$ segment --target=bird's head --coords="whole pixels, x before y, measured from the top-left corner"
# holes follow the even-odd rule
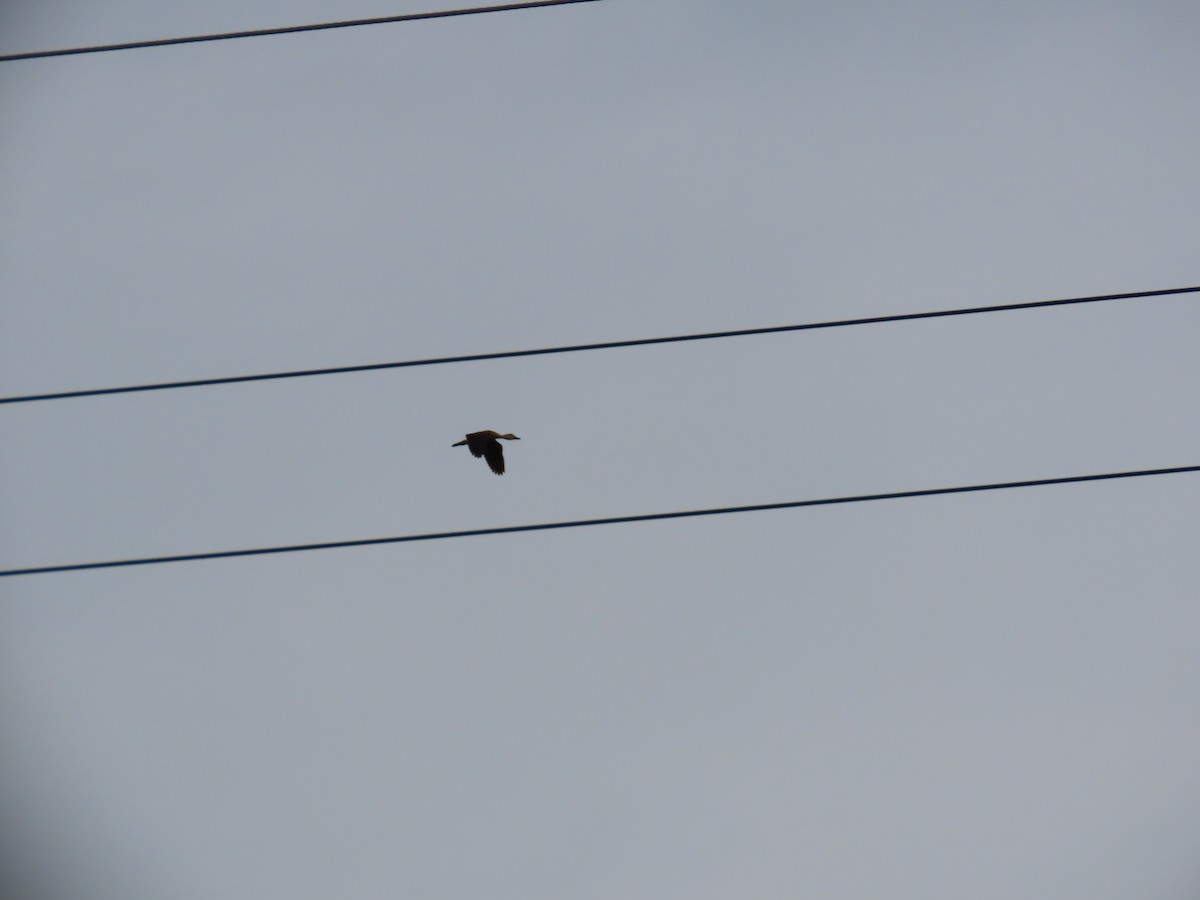
[[[520,440],[520,438],[513,434],[505,434],[496,436],[500,439],[513,440]]]

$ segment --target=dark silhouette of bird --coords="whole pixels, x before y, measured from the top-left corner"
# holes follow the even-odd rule
[[[502,447],[498,440],[520,440],[515,434],[501,434],[491,430],[486,430],[467,434],[465,439],[452,445],[454,447],[466,445],[474,457],[484,457],[493,473],[503,475],[505,471],[505,465]]]

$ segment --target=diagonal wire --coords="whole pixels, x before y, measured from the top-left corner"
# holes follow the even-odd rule
[[[150,40],[104,45],[98,45],[46,51],[35,51],[4,55],[0,55],[0,62],[135,49],[183,44],[275,35],[361,26],[460,16],[589,2],[597,0],[532,0],[525,2],[479,7],[405,14],[392,16],[233,32]]]
[[[865,502],[1076,483],[1172,474],[1200,472],[1200,465],[1087,475],[862,495],[650,514],[433,533],[222,551],[0,570],[0,577],[147,565],[378,545],[581,527],[642,522],[646,521]]]
[[[467,362],[714,339],[865,325],[1059,306],[1200,292],[1200,286],[1090,296],[868,317],[726,331],[605,342],[368,364],[167,382],[0,397],[0,404],[8,404],[250,382]]]

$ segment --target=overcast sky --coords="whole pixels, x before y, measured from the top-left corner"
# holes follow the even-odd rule
[[[1200,890],[1199,475],[1134,480],[0,580],[0,866],[11,896],[32,900],[491,898],[498,900],[715,900],[732,897],[1193,899]],[[5,395],[443,356],[1200,284],[1200,8],[1194,2],[753,2],[602,0],[567,7],[0,64],[0,384]],[[1199,464],[1200,300],[1188,295],[992,315],[0,407],[0,567],[8,568],[485,527]],[[397,14],[434,8],[423,2],[65,0],[2,6],[0,53]],[[503,479],[451,443],[480,428],[516,433]]]

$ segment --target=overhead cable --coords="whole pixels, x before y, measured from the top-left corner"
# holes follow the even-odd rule
[[[347,548],[374,545],[459,538],[603,525],[626,524],[646,521],[865,502],[904,499],[929,496],[1010,489],[1183,473],[1200,472],[1200,465],[963,486],[939,488],[718,508],[569,521],[375,538],[174,555],[0,570],[0,577],[135,566]]]
[[[1102,302],[1200,292],[1200,286],[1189,287],[951,309],[713,332],[540,348],[323,368],[100,388],[0,397],[0,404],[29,402],[240,383],[467,362],[683,342],[865,325]]]
[[[265,36],[430,19],[443,18],[590,2],[597,0],[531,0],[524,2],[480,7],[424,12],[372,18],[211,34],[79,47],[65,49],[0,55],[0,62],[154,47]]]

